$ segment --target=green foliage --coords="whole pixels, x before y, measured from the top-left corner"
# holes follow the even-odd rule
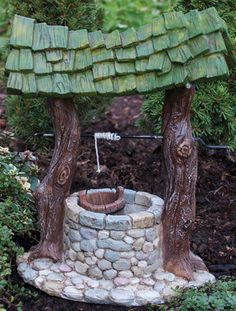
[[[227,310],[232,311],[236,310],[236,279],[222,279],[213,284],[207,284],[200,288],[192,288],[185,290],[177,290],[177,296],[172,298],[169,303],[162,306],[152,306],[148,309],[155,311],[176,311],[174,310],[183,311],[204,311],[208,310],[214,311]]]
[[[22,238],[29,239],[35,230],[35,219],[34,202],[32,192],[38,182],[36,177],[37,167],[34,163],[35,158],[28,150],[27,152],[18,154],[9,152],[8,148],[0,147],[0,297],[5,296],[14,301],[14,295],[21,294],[24,289],[20,290],[15,284],[10,281],[9,277],[12,272],[12,268],[16,255],[22,254],[24,250],[22,247],[18,247],[16,243],[17,238]],[[8,297],[10,291],[12,297]]]
[[[228,81],[219,81],[208,83],[202,83],[197,86],[197,92],[195,96],[192,111],[192,122],[195,136],[201,136],[207,143],[222,144],[228,144],[232,149],[236,149],[236,98],[235,94],[236,88],[235,69],[231,70],[231,75]],[[179,0],[178,4],[176,5],[175,10],[181,10],[186,12],[192,9],[197,9],[202,10],[212,6],[215,6],[221,16],[227,23],[233,42],[236,42],[236,2],[233,0],[225,0],[221,1],[213,0],[205,0],[201,1],[197,0]],[[156,95],[147,96],[144,104],[142,108],[142,116],[138,123],[143,128],[151,127],[158,133],[160,133],[161,125],[161,116],[163,105],[164,93],[159,93]]]
[[[109,0],[101,0],[104,10],[105,14],[105,18],[104,27],[106,31],[110,31],[116,29],[125,29],[129,27],[135,27],[143,25],[146,23],[150,23],[151,19],[156,17],[162,11],[168,11],[172,9],[175,4],[176,4],[177,0],[164,0],[160,1],[154,0],[128,0],[115,0],[117,1]]]

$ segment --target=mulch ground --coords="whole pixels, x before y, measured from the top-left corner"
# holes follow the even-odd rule
[[[236,276],[236,165],[225,153],[221,152],[211,154],[199,148],[199,167],[196,198],[197,202],[197,212],[195,226],[191,241],[191,249],[203,259],[211,272],[217,276],[224,275]],[[163,196],[164,185],[161,173],[161,141],[151,140],[140,140],[124,139],[118,142],[99,141],[99,152],[102,171],[99,175],[96,171],[96,159],[93,139],[82,139],[77,165],[77,169],[71,192],[90,188],[123,186],[131,189],[140,190]],[[94,121],[84,132],[107,131],[125,133],[139,134],[140,132],[134,125],[139,115],[142,102],[141,97],[125,97],[114,100],[103,120]],[[64,310],[89,311],[112,311],[129,310],[123,307],[91,305],[54,298],[40,292],[35,301],[29,300],[24,301],[24,310],[31,311],[60,311]],[[50,158],[45,154],[39,154],[39,162],[42,176],[46,173]],[[133,308],[133,310],[144,311],[147,307]]]

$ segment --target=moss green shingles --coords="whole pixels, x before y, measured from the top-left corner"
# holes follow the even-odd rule
[[[144,59],[136,60],[135,63],[135,68],[137,73],[143,73],[147,71],[148,61],[148,59],[146,58]]]
[[[114,93],[113,84],[111,78],[108,78],[108,79],[97,81],[95,83],[95,87],[99,95],[100,94],[112,94]]]
[[[188,81],[188,74],[185,66],[179,64],[175,64],[173,67],[173,75],[172,73],[173,78],[173,82],[176,86],[180,86],[187,83]]]
[[[121,95],[122,94],[129,93],[129,94],[135,91],[136,89],[136,76],[132,74],[129,74],[129,75],[117,77],[114,80],[114,90],[115,94]]]
[[[169,38],[168,34],[166,34],[153,38],[153,46],[155,51],[158,52],[163,50],[168,49],[168,48],[170,44]]]
[[[49,49],[50,45],[49,28],[46,23],[36,23],[34,27],[34,32],[32,50],[35,51],[40,51],[44,50]]]
[[[136,46],[137,56],[137,58],[141,58],[152,55],[154,53],[154,49],[152,40],[150,40],[152,39],[148,40],[144,42],[143,42]]]
[[[33,71],[33,66],[34,68],[33,61],[33,56],[31,50],[32,49],[22,49],[20,50],[19,63],[19,71],[23,71],[21,72],[28,71]]]
[[[121,42],[121,38],[120,34],[118,30],[116,30],[112,32],[106,36],[105,41],[106,48],[109,49],[121,47],[122,43]]]
[[[16,49],[12,49],[9,54],[6,62],[5,68],[7,71],[11,71],[11,72],[15,71],[19,71],[19,62],[20,50]]]
[[[214,32],[218,30],[222,30],[223,26],[222,21],[218,13],[214,7],[212,7],[198,13],[201,15],[201,28],[204,34],[208,34],[212,32]]]
[[[57,50],[59,49],[55,50],[46,51],[46,58],[48,62],[55,63],[61,61],[63,58],[63,51],[61,50]]]
[[[55,73],[53,76],[53,94],[66,95],[70,94],[71,92],[71,86],[68,74],[63,74]]]
[[[201,54],[203,54],[209,51],[208,41],[206,36],[201,35],[191,39],[188,43],[188,45],[193,56],[195,57]]]
[[[98,31],[91,32],[87,35],[89,36],[89,40],[90,48],[93,50],[98,48],[105,47],[105,41],[103,35],[103,34],[100,30]]]
[[[80,29],[82,30],[69,31],[68,48],[69,49],[81,49],[89,47],[88,31],[85,29]]]
[[[189,45],[183,44],[179,46],[174,48],[170,49],[167,51],[170,58],[171,62],[175,63],[180,63],[184,64],[185,63],[190,59],[192,58],[192,55],[190,50],[188,46]]]
[[[143,26],[140,26],[137,30],[137,35],[138,41],[144,41],[148,39],[152,36],[152,24],[147,24]]]
[[[115,67],[113,62],[103,62],[105,63],[100,63],[94,64],[92,69],[93,73],[94,80],[99,80],[110,77],[115,76]]]
[[[41,76],[43,75],[39,76],[36,76],[36,81],[37,85],[38,93],[44,95],[48,95],[53,94],[53,85],[52,76],[50,75]]]
[[[201,79],[206,78],[207,74],[207,72],[206,68],[207,64],[205,58],[202,56],[200,56],[190,61],[188,65],[187,64],[187,69],[188,73],[189,81],[197,81]]]
[[[7,91],[11,92],[11,94],[18,94],[22,91],[23,83],[23,75],[21,73],[15,72],[10,72],[10,74],[8,78],[7,85]]]
[[[34,73],[37,74],[43,75],[48,74],[53,72],[52,68],[52,64],[46,61],[46,56],[44,52],[38,52],[34,53]]]
[[[137,36],[136,31],[132,26],[131,28],[129,28],[125,31],[122,33],[121,34],[121,38],[122,46],[124,47],[128,47],[136,45],[137,42],[138,44],[138,40]]]
[[[187,23],[188,36],[189,38],[193,38],[202,34],[203,32],[201,26],[201,16],[198,10],[192,10],[185,14],[185,19]]]
[[[68,51],[64,51],[63,54],[63,59],[59,62],[55,63],[53,66],[53,71],[56,72],[73,72],[74,70],[75,55],[75,51],[74,50],[70,50]]]
[[[179,11],[181,12],[172,12],[164,13],[165,26],[167,30],[182,28],[184,28],[186,26],[185,17],[183,13],[183,12]]]
[[[123,48],[117,49],[115,53],[116,53],[116,57],[118,61],[126,61],[135,60],[136,58],[136,51],[135,47],[132,47],[128,48]]]
[[[165,23],[164,18],[161,14],[160,16],[152,21],[152,32],[153,36],[159,36],[164,34],[168,32],[167,31],[165,27]]]
[[[155,90],[157,88],[158,84],[157,78],[155,73],[144,73],[146,74],[138,75],[136,78],[137,87],[137,91],[140,93],[144,93]]]
[[[24,17],[17,15],[15,15],[13,22],[12,34],[10,40],[10,45],[12,46],[19,47],[32,48],[33,39],[34,27],[35,20],[30,18]]]
[[[55,49],[66,49],[68,44],[68,33],[69,35],[68,27],[64,26],[48,26],[48,30],[50,43],[50,48]]]
[[[217,53],[221,52],[223,53],[227,53],[227,49],[223,38],[221,33],[220,32],[216,32],[207,36],[208,45],[209,49],[209,53]]]
[[[211,78],[222,77],[228,76],[229,72],[224,56],[222,54],[218,53],[219,54],[214,54],[205,57],[206,61],[207,74],[207,78]]]
[[[112,50],[104,48],[100,48],[102,49],[97,49],[92,51],[92,55],[93,63],[103,62],[104,61],[113,60],[114,58],[114,54]]]
[[[166,53],[164,52],[160,52],[155,54],[154,54],[149,57],[148,64],[146,69],[152,71],[162,71],[164,63],[164,61]]]
[[[181,29],[176,29],[170,30],[168,31],[169,41],[169,47],[175,47],[189,40],[188,35],[187,29],[183,28]]]
[[[126,74],[135,73],[135,66],[134,62],[127,62],[123,63],[115,62],[115,68],[116,72],[118,75],[122,75]]]
[[[81,73],[78,73],[71,75],[70,80],[71,81],[72,93],[76,94],[87,95],[95,95],[97,94],[93,77],[91,69],[86,71]]]
[[[75,58],[74,70],[76,71],[80,70],[84,70],[92,67],[93,63],[92,58],[92,54],[90,49],[88,48],[89,49],[78,50],[76,51]]]
[[[37,93],[37,88],[35,76],[34,74],[24,74],[23,77],[23,85],[22,90],[23,94],[27,95],[31,95]]]

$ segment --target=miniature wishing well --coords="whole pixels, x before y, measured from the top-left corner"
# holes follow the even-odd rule
[[[15,16],[10,44],[11,50],[6,63],[6,70],[9,74],[7,86],[8,93],[34,97],[41,96],[47,97],[47,104],[51,111],[55,132],[55,147],[48,173],[36,190],[35,196],[40,218],[41,230],[40,242],[22,257],[18,257],[18,270],[25,281],[52,295],[79,301],[128,305],[142,305],[148,303],[160,303],[173,294],[172,289],[178,286],[200,285],[214,279],[201,259],[190,251],[190,236],[195,214],[195,190],[197,175],[197,149],[193,140],[190,119],[190,108],[195,91],[194,82],[228,77],[228,68],[225,57],[228,51],[228,59],[232,60],[230,39],[227,32],[227,26],[213,7],[203,11],[193,10],[186,14],[179,12],[166,13],[138,29],[130,28],[121,33],[117,30],[105,35],[101,31],[89,32],[85,29],[70,32],[65,26],[50,26],[22,16]],[[121,95],[156,92],[164,88],[166,92],[163,114],[163,152],[165,180],[165,195],[164,200],[152,194],[126,189],[104,189],[84,191],[70,195],[70,188],[78,154],[80,131],[79,122],[73,100],[75,95]]]

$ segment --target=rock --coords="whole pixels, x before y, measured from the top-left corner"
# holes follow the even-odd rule
[[[142,277],[144,275],[144,271],[140,268],[136,266],[132,266],[134,267],[131,267],[132,272],[133,272],[135,277]]]
[[[34,282],[35,286],[41,289],[43,287],[45,280],[45,278],[41,276],[40,276],[38,277],[34,280]]]
[[[84,252],[78,252],[77,255],[77,259],[82,262],[86,261],[85,260]]]
[[[84,281],[82,280],[80,276],[73,276],[75,277],[71,277],[71,281],[73,285],[80,285],[78,284],[83,285],[84,283]]]
[[[153,242],[157,236],[156,228],[148,228],[150,229],[146,229],[146,240],[149,242]]]
[[[152,197],[151,200],[151,206],[149,207],[161,207],[161,209],[164,205],[164,200],[159,197],[155,196],[156,197]]]
[[[46,283],[45,281],[42,287],[42,290],[49,294],[49,295],[54,296],[60,297],[63,290],[64,286],[63,282],[60,282],[56,281],[58,282],[48,280]]]
[[[92,240],[82,240],[80,244],[81,250],[87,252],[92,252],[96,250],[97,248],[97,240],[93,239],[95,240],[90,239]]]
[[[73,221],[69,219],[68,220],[67,218],[66,223],[69,229],[72,228],[70,229],[74,229],[78,231],[80,231],[78,230],[82,227],[77,223],[76,223]]]
[[[119,277],[128,278],[129,279],[133,277],[133,273],[129,270],[125,270],[127,271],[120,271],[119,273]]]
[[[24,253],[23,255],[19,255],[16,257],[16,261],[17,265],[18,265],[24,262],[27,263],[28,261],[29,253]]]
[[[81,284],[77,284],[75,285],[76,289],[81,290],[83,290],[85,287],[85,285]]]
[[[153,251],[154,250],[153,245],[153,244],[149,242],[145,242],[142,249],[144,253],[148,253]]]
[[[81,237],[80,232],[78,230],[70,229],[68,235],[68,237],[72,243],[75,242],[80,242],[82,238]]]
[[[110,280],[114,279],[117,275],[117,271],[113,269],[109,269],[111,270],[107,270],[103,272],[104,279],[109,280]]]
[[[154,223],[156,224],[160,224],[161,223],[161,219],[163,211],[163,207],[150,207],[148,210],[148,212],[152,213],[154,215],[155,221]]]
[[[98,261],[98,267],[102,270],[108,270],[112,268],[111,262],[105,259],[101,259],[103,260]]]
[[[77,252],[81,251],[81,242],[76,242],[72,243],[72,246],[71,246],[75,252]]]
[[[88,282],[87,280],[87,285],[92,288],[96,288],[99,287],[99,282],[95,280],[89,280]]]
[[[112,289],[110,293],[110,297],[111,299],[114,303],[123,305],[127,306],[131,306],[133,302],[135,297],[133,293],[131,291],[120,289]]]
[[[127,236],[124,238],[124,242],[128,244],[133,244],[134,240],[132,237]]]
[[[47,269],[46,270],[42,270],[39,272],[40,276],[46,276],[53,271]]]
[[[156,282],[154,286],[154,290],[155,290],[160,293],[164,288],[165,286],[165,282],[163,281],[160,281]]]
[[[148,265],[152,265],[153,264],[157,261],[158,261],[159,257],[159,255],[157,251],[153,251],[152,253],[148,254],[148,256],[147,261]]]
[[[64,288],[64,295],[68,298],[72,299],[73,300],[79,300],[83,298],[83,291],[82,291],[78,289],[73,286],[68,286]]]
[[[128,189],[125,189],[124,194],[125,202],[128,204],[132,204],[134,203],[136,191]]]
[[[53,263],[51,259],[45,258],[41,258],[39,259],[35,259],[32,263],[33,270],[34,269],[39,271],[40,270],[42,270],[49,269],[52,265]]]
[[[110,249],[116,251],[128,251],[132,249],[132,246],[122,241],[118,241],[110,239],[106,240],[98,240],[98,247],[101,248]]]
[[[102,271],[97,267],[92,267],[90,268],[89,268],[88,272],[88,276],[92,278],[93,279],[101,279],[103,275],[102,276]]]
[[[28,270],[29,265],[25,262],[23,262],[19,264],[18,265],[17,269],[19,273],[21,273],[25,271],[27,268]]]
[[[87,271],[89,266],[85,263],[81,263],[80,261],[76,261],[75,264],[75,270],[80,274],[86,274]]]
[[[64,277],[65,276],[61,273],[53,272],[47,275],[47,280],[54,281],[61,281],[59,282],[63,281]]]
[[[109,236],[109,231],[101,230],[98,232],[98,239],[102,240],[103,239],[107,239]]]
[[[131,258],[135,256],[135,252],[134,251],[130,251],[128,252],[121,252],[120,254],[122,258],[130,259]]]
[[[113,262],[114,262],[120,259],[120,254],[121,253],[110,250],[106,250],[104,256],[108,261]]]
[[[132,217],[133,228],[144,228],[153,227],[155,219],[153,214],[148,212],[142,211],[138,213],[134,213],[130,214],[131,219]]]
[[[139,283],[140,281],[140,279],[136,277],[133,277],[130,281],[131,286],[132,285],[135,285]]]
[[[151,198],[154,197],[154,196],[148,193],[144,192],[138,191],[135,196],[135,202],[136,204],[141,205],[146,207],[150,207],[151,203]]]
[[[97,232],[96,230],[90,228],[86,228],[82,227],[80,230],[80,234],[83,238],[88,240],[97,238],[98,233]]]
[[[122,277],[118,277],[114,279],[114,282],[115,286],[119,287],[120,286],[124,286],[129,284],[130,280],[128,278]]]
[[[145,234],[145,230],[143,229],[132,229],[128,231],[127,234],[132,237],[135,238],[145,237],[144,236]]]
[[[156,272],[154,275],[154,279],[158,281],[159,280],[165,280],[171,282],[175,280],[175,275],[171,273],[167,272]]]
[[[85,226],[90,227],[93,229],[104,229],[104,228],[105,222],[104,224],[105,216],[107,215],[100,213],[96,213],[88,211],[85,211],[80,213],[80,224]]]
[[[119,271],[128,270],[130,267],[131,266],[130,261],[129,261],[125,259],[121,259],[113,263],[113,267],[114,269]]]
[[[105,228],[109,230],[110,229],[119,231],[123,230],[127,230],[131,228],[131,220],[129,216],[127,215],[118,215],[114,216],[112,215],[108,215],[106,218],[106,223]]]
[[[133,257],[133,259],[132,257],[130,261],[132,266],[134,266],[138,265],[138,261],[137,258]]]
[[[72,249],[70,249],[68,253],[68,255],[70,259],[70,260],[75,261],[76,261],[77,257],[77,253]]]
[[[143,278],[140,282],[141,285],[146,285],[151,287],[152,286],[156,283],[155,282],[153,279],[149,278]]]
[[[104,289],[88,289],[90,290],[86,290],[84,294],[86,299],[90,302],[95,303],[102,303],[107,302],[108,298],[108,291]]]
[[[110,280],[101,280],[99,281],[100,287],[101,288],[103,288],[107,290],[112,290],[110,289],[114,288],[114,285],[112,281]]]
[[[142,248],[145,241],[146,240],[142,237],[140,238],[139,238],[134,242],[133,246],[136,251],[140,251]]]
[[[105,251],[104,249],[99,249],[95,251],[95,255],[98,259],[102,259],[104,255]]]
[[[97,261],[97,258],[94,256],[90,256],[92,257],[87,257],[85,258],[85,262],[90,266],[95,265]]]
[[[215,277],[213,275],[206,271],[198,271],[193,273],[194,279],[194,281],[189,282],[188,286],[200,286],[208,282],[213,283],[215,282]]]
[[[159,304],[163,301],[162,300],[159,293],[154,290],[140,290],[136,292],[136,300],[138,304],[142,305],[146,305],[147,303],[154,304]]]
[[[33,269],[29,266],[26,266],[28,267],[24,270],[23,275],[23,277],[25,281],[26,282],[30,282],[37,278],[38,276],[38,272]]]
[[[142,252],[144,251],[138,251],[140,252],[136,252],[136,258],[139,260],[146,260],[147,259],[149,254]]]
[[[79,216],[80,212],[79,211],[78,200],[78,196],[71,195],[71,196],[66,199],[65,202],[66,217],[73,221],[74,223],[78,224],[79,222]],[[67,221],[68,223],[68,220]]]
[[[60,271],[65,273],[73,271],[72,270],[72,268],[66,264],[62,263],[59,267],[59,269]]]
[[[115,240],[122,240],[125,236],[125,232],[121,231],[111,231],[110,234],[111,238]]]
[[[158,262],[153,263],[155,264],[149,265],[147,266],[144,271],[145,273],[145,275],[150,274],[157,270],[157,269],[160,265],[160,264],[159,260]]]
[[[142,269],[146,268],[147,266],[147,261],[141,260],[143,261],[139,261],[138,263],[138,267]]]

